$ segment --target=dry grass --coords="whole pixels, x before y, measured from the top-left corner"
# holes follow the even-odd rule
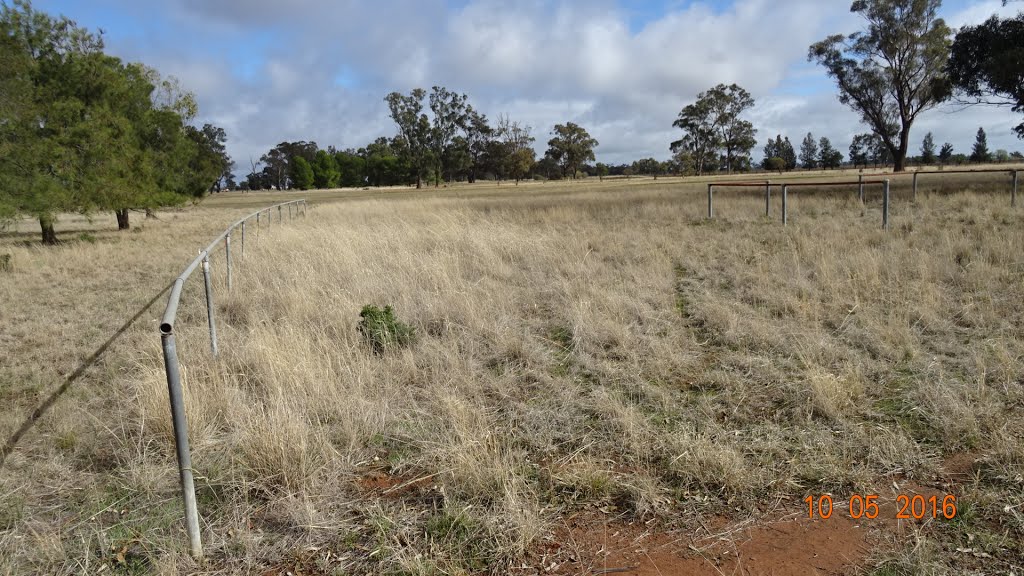
[[[1024,269],[1024,219],[1002,193],[925,194],[917,205],[896,201],[891,232],[883,233],[875,197],[863,212],[850,193],[797,193],[792,200],[789,228],[761,218],[762,199],[723,191],[716,199],[717,221],[707,223],[699,184],[682,193],[677,183],[548,185],[465,191],[455,188],[427,198],[403,191],[383,200],[353,198],[311,211],[308,222],[274,231],[275,241],[250,244],[231,295],[217,278],[222,356],[210,359],[197,283],[187,292],[177,328],[210,573],[253,573],[274,566],[335,573],[447,574],[505,571],[561,519],[588,506],[685,526],[695,517],[723,514],[763,515],[783,496],[797,502],[809,493],[864,493],[894,480],[936,483],[945,457],[970,451],[980,462],[957,496],[967,505],[961,522],[932,525],[887,564],[895,570],[915,566],[954,573],[982,561],[952,552],[972,538],[1001,570],[1021,565],[1024,517],[1017,506],[1024,483],[1023,302],[1018,294]],[[117,349],[93,381],[99,394],[79,392],[55,408],[0,472],[0,573],[123,571],[178,573],[197,569],[186,556],[158,339],[148,323]],[[418,332],[413,346],[375,356],[355,329],[364,304],[389,305]],[[66,265],[68,254],[16,247],[16,273],[35,287]],[[57,340],[22,343],[9,331],[20,370],[56,357]],[[179,246],[151,261],[148,276],[171,261],[168,281],[190,252]],[[65,247],[96,263],[120,243]],[[53,319],[58,312],[33,297],[35,315]],[[173,231],[150,234],[146,247],[167,243]],[[105,317],[102,305],[80,302],[94,318]],[[84,283],[96,303],[111,297]],[[122,267],[113,264],[98,277],[110,280]],[[228,214],[210,212],[199,229]],[[14,319],[26,335],[32,323]]]

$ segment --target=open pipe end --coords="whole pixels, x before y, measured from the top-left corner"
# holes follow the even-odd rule
[[[173,325],[168,322],[164,322],[160,324],[159,328],[162,335],[170,335],[173,330]]]

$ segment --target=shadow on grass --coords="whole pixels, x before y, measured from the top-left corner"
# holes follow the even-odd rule
[[[173,285],[172,281],[150,300],[132,317],[128,320],[109,338],[84,361],[80,366],[65,379],[61,386],[48,396],[43,402],[39,404],[22,424],[6,441],[0,451],[0,467],[2,467],[7,458],[14,450],[20,440],[35,424],[70,388],[73,383],[78,379],[106,352],[108,348],[159,300]]]

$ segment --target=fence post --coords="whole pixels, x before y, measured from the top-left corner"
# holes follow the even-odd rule
[[[302,204],[303,206],[303,211],[302,213],[304,219],[305,217],[306,219],[308,206],[306,200],[303,200]]]
[[[283,215],[282,208],[279,204],[278,207],[279,219],[279,223],[283,223]]]
[[[782,187],[782,222],[785,227],[788,222],[788,186],[784,184]]]
[[[708,219],[714,219],[713,202],[713,185],[709,183],[708,186]]]
[[[246,229],[246,223],[243,219],[241,226],[241,255],[244,259],[245,251]]]
[[[918,185],[918,178],[919,172],[915,171],[913,175],[913,191],[912,202],[916,202],[917,197]]]
[[[187,422],[185,411],[176,346],[173,332],[162,333],[162,342],[172,419],[178,465],[186,518],[186,528],[190,542],[190,551],[193,558],[201,559],[203,555],[193,475],[191,464]],[[178,283],[184,282],[179,279]]]
[[[1014,169],[1013,174],[1013,179],[1011,197],[1011,207],[1015,207],[1016,203],[1017,190],[1018,184],[1018,171]]]
[[[204,276],[205,291],[208,316],[208,322],[210,339],[211,351],[214,357],[218,356],[218,349],[215,323],[213,297],[210,271],[209,254],[204,252],[204,257],[202,263],[202,268]]]
[[[231,247],[231,238],[230,233],[225,236],[226,271],[227,269],[227,282],[228,290],[231,291],[233,286],[232,279],[232,270]]]
[[[864,195],[863,172],[859,176],[859,183],[858,188],[859,200],[863,208],[864,200]]]
[[[766,181],[765,198],[765,216],[770,218],[770,198],[771,180]]]
[[[889,230],[889,215],[890,193],[890,180],[886,179],[884,182],[883,203],[883,230]]]

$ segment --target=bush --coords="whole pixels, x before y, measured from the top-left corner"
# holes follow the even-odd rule
[[[8,253],[0,254],[0,272],[9,272],[13,270],[12,255]]]
[[[373,305],[365,305],[360,314],[361,319],[358,325],[358,330],[363,338],[371,347],[376,354],[381,354],[390,349],[408,346],[415,340],[415,329],[399,321],[395,317],[391,305],[385,306],[383,310]]]
[[[779,157],[771,157],[766,162],[766,168],[771,171],[776,171],[780,173],[784,170],[786,165],[785,160]]]

